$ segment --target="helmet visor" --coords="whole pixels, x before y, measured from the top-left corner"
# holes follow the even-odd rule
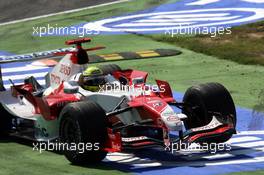
[[[94,77],[85,77],[84,75],[83,80],[83,85],[88,86],[97,86],[105,84],[106,80],[105,82],[105,78],[104,76]]]

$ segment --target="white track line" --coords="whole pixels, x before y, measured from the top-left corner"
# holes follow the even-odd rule
[[[164,15],[154,16],[150,18],[153,19],[161,19],[165,18],[163,19],[169,18],[167,19],[182,18],[195,18],[202,17],[200,18],[209,17],[222,17],[227,16],[230,14],[228,13],[218,13],[216,14],[188,14],[180,15],[182,14],[170,15]]]
[[[157,22],[153,22],[149,23],[148,22],[144,23],[125,23],[118,25],[114,26],[117,27],[131,27],[146,26],[171,26],[180,25],[178,26],[183,25],[190,25],[194,23],[190,22],[181,22],[177,23],[171,22],[173,23],[167,22],[161,22],[163,23]]]
[[[94,8],[106,6],[120,3],[131,1],[132,0],[119,0],[117,1],[111,2],[97,5],[85,7],[83,8],[81,8],[70,10],[65,11],[61,12],[53,13],[45,15],[38,16],[34,17],[26,18],[18,20],[11,21],[3,23],[0,23],[0,27],[1,26],[23,22],[32,20],[36,20],[37,19],[49,17],[57,15],[66,14],[80,11]]]
[[[256,131],[240,131],[239,130],[238,135],[264,135],[264,130],[260,130]]]
[[[44,67],[40,66],[35,66],[37,67],[30,65],[25,65],[27,66],[23,66],[8,68],[2,68],[2,74],[7,73],[11,73],[24,71],[28,71],[39,70],[40,73],[42,69],[47,69],[50,67],[42,66]]]
[[[233,143],[231,144],[242,142],[257,141],[262,140],[262,139],[257,137],[251,136],[245,136],[241,137],[237,137],[233,138],[232,139],[227,142],[229,143]]]
[[[263,149],[264,145],[264,141],[258,141],[254,142],[240,143],[232,144],[232,146],[243,148],[252,148],[256,146],[262,146]]]
[[[204,18],[200,17],[196,18],[176,18],[170,17],[172,18],[156,19],[145,19],[136,21],[137,23],[142,22],[142,23],[149,22],[157,23],[158,22],[165,22],[163,23],[169,22],[173,23],[178,22],[186,22],[203,21],[212,21],[212,20],[216,21],[229,20],[238,18],[241,16],[230,16],[226,17],[216,17]],[[119,26],[121,26],[120,24]]]
[[[49,72],[42,72],[40,73],[32,73],[26,74],[16,75],[6,76],[2,77],[3,81],[6,81],[10,79],[12,80],[16,80],[23,79],[27,77],[34,76],[36,78],[42,78]]]
[[[214,3],[219,1],[221,0],[200,0],[193,2],[186,4],[187,5],[206,5],[212,3]]]

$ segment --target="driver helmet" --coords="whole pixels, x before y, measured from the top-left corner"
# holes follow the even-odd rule
[[[86,90],[92,91],[94,92],[99,91],[100,87],[98,86],[103,85],[107,82],[106,81],[105,78],[103,74],[103,71],[99,68],[95,66],[89,66],[81,75],[81,83],[82,87]]]

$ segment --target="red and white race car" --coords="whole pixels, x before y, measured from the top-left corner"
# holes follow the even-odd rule
[[[56,141],[63,144],[73,144],[88,143],[94,148],[81,152],[77,149],[64,149],[64,153],[68,160],[76,164],[87,162],[97,162],[103,160],[108,152],[121,152],[130,149],[138,149],[151,146],[162,146],[167,147],[174,143],[218,143],[228,141],[236,131],[236,110],[231,96],[224,86],[218,83],[212,83],[202,84],[191,87],[186,91],[182,103],[175,100],[170,86],[166,81],[156,80],[156,85],[146,85],[147,72],[129,69],[121,70],[119,66],[112,64],[98,66],[103,73],[104,83],[97,92],[86,90],[80,82],[82,72],[87,68],[88,56],[86,51],[100,49],[100,48],[83,49],[80,43],[89,42],[89,38],[66,41],[66,44],[77,44],[76,50],[56,54],[65,55],[46,77],[46,87],[40,86],[34,77],[26,78],[24,84],[14,85],[10,89],[0,92],[0,110],[1,114],[0,121],[0,133],[12,135],[37,141],[49,142]],[[181,113],[174,112],[173,107],[181,108]],[[90,82],[96,83],[91,75]],[[171,137],[171,133],[177,133],[175,137]]]

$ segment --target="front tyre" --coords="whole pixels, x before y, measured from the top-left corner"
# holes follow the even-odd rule
[[[190,106],[188,107],[184,107],[182,112],[188,116],[188,118],[185,122],[185,127],[188,129],[207,125],[212,119],[212,112],[219,113],[224,116],[228,116],[232,117],[232,121],[234,126],[236,126],[236,112],[234,103],[232,98],[230,94],[226,88],[222,85],[218,83],[205,83],[207,84],[202,84],[190,87],[185,93],[183,98],[183,102]],[[232,133],[228,135],[225,135],[216,139],[212,140],[208,140],[208,142],[224,142],[228,140],[232,137]]]
[[[67,145],[77,145],[76,149],[70,149],[63,147],[63,151],[65,156],[68,160],[74,164],[78,164],[80,165],[88,163],[94,163],[102,161],[106,156],[107,152],[103,150],[106,143],[107,137],[107,123],[105,111],[97,104],[91,101],[82,101],[80,102],[71,103],[65,106],[61,113],[60,130],[60,142]],[[69,148],[75,148],[74,146]]]

